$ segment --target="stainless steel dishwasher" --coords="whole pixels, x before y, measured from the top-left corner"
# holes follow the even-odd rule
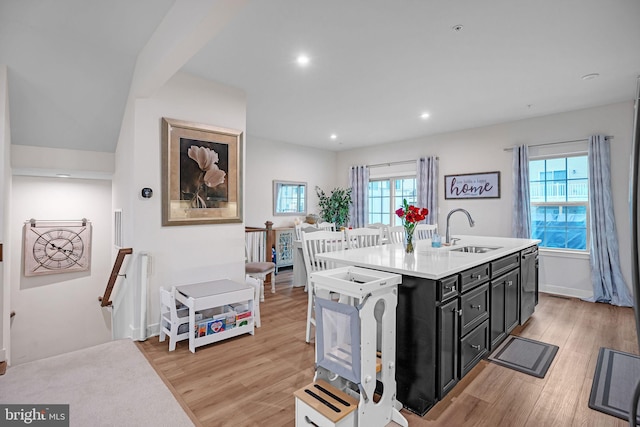
[[[523,325],[534,312],[538,297],[538,249],[536,245],[521,251],[521,287],[520,310],[520,324]]]

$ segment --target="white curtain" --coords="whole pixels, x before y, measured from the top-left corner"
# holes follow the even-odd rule
[[[514,147],[512,161],[513,193],[512,237],[519,238],[531,238],[530,192],[529,185],[529,170],[528,147],[524,145]]]
[[[427,208],[429,212],[424,223],[436,225],[438,224],[437,212],[438,208],[438,158],[434,156],[423,157],[418,160],[417,171],[417,206]]]
[[[589,201],[591,242],[590,247],[590,259],[592,283],[594,294],[590,301],[605,302],[618,306],[633,306],[631,295],[622,275],[619,260],[619,254],[611,190],[610,165],[610,151],[609,142],[604,135],[596,135],[589,138]]]
[[[353,166],[350,170],[350,186],[352,190],[352,203],[350,207],[350,218],[349,225],[354,228],[365,227],[368,221],[368,194],[369,172],[368,166]]]

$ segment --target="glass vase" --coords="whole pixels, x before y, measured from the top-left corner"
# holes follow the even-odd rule
[[[409,230],[405,228],[404,233],[404,245],[405,251],[408,255],[414,253],[414,231],[413,229]]]

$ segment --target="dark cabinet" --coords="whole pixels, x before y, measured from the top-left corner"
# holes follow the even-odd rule
[[[471,289],[480,284],[487,281],[490,276],[490,265],[487,263],[467,270],[460,273],[460,292],[464,292]]]
[[[490,347],[493,349],[506,338],[505,317],[504,306],[505,308],[505,282],[502,280],[493,280],[491,284],[490,335]]]
[[[491,348],[496,348],[519,323],[519,270],[515,269],[508,273],[494,279],[491,282],[490,336]]]
[[[461,377],[467,374],[488,352],[489,345],[488,332],[488,320],[485,320],[471,332],[461,339],[460,350],[460,363]]]
[[[485,284],[466,293],[460,296],[461,320],[461,328],[460,335],[463,336],[470,332],[481,323],[489,318],[489,295],[488,284]]]
[[[425,413],[438,401],[438,368],[437,361],[438,357],[437,344],[440,337],[437,326],[438,320],[438,281],[410,276],[402,275],[402,283],[398,288],[398,304],[396,310],[396,388],[398,400],[406,407],[421,416]]]
[[[438,398],[440,399],[450,391],[457,383],[459,378],[458,367],[458,351],[459,337],[458,328],[459,308],[458,299],[456,298],[438,308],[438,319],[439,331],[438,346],[439,350],[438,365]]]
[[[520,292],[519,288],[520,278],[520,270],[515,270],[506,275],[505,284],[506,282],[505,291],[505,319],[506,333],[509,334],[520,322],[519,316],[520,298]]]
[[[439,290],[438,301],[446,301],[451,298],[458,295],[458,286],[459,280],[458,275],[455,275],[442,279],[437,282]]]
[[[526,290],[533,289],[532,296],[537,293],[535,255],[525,256],[519,251],[498,259],[478,265],[456,274],[436,280],[403,275],[402,283],[398,290],[396,349],[396,371],[397,397],[408,409],[422,416],[451,390],[488,352],[502,341],[521,320],[520,315],[523,305],[521,299],[521,268],[527,267],[527,277],[531,278]],[[536,301],[527,300],[533,306]]]

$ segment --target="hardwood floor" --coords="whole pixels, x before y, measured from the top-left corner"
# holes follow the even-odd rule
[[[603,346],[638,355],[634,316],[632,308],[623,308],[542,294],[534,316],[523,326],[517,327],[513,334],[558,345],[560,348],[545,378],[539,379],[483,360],[440,402],[422,418],[403,409],[410,426],[599,426],[627,426],[626,421],[589,409],[588,401],[599,348]],[[139,347],[196,424],[202,426],[293,426],[295,413],[293,392],[313,379],[314,346],[304,342],[307,296],[302,288],[292,288],[290,269],[277,275],[277,293],[265,292],[265,302],[261,304],[262,327],[257,329],[254,336],[246,335],[198,348],[195,354],[189,353],[187,341],[178,342],[176,351],[168,352],[168,342],[159,343],[157,336],[139,344]]]

